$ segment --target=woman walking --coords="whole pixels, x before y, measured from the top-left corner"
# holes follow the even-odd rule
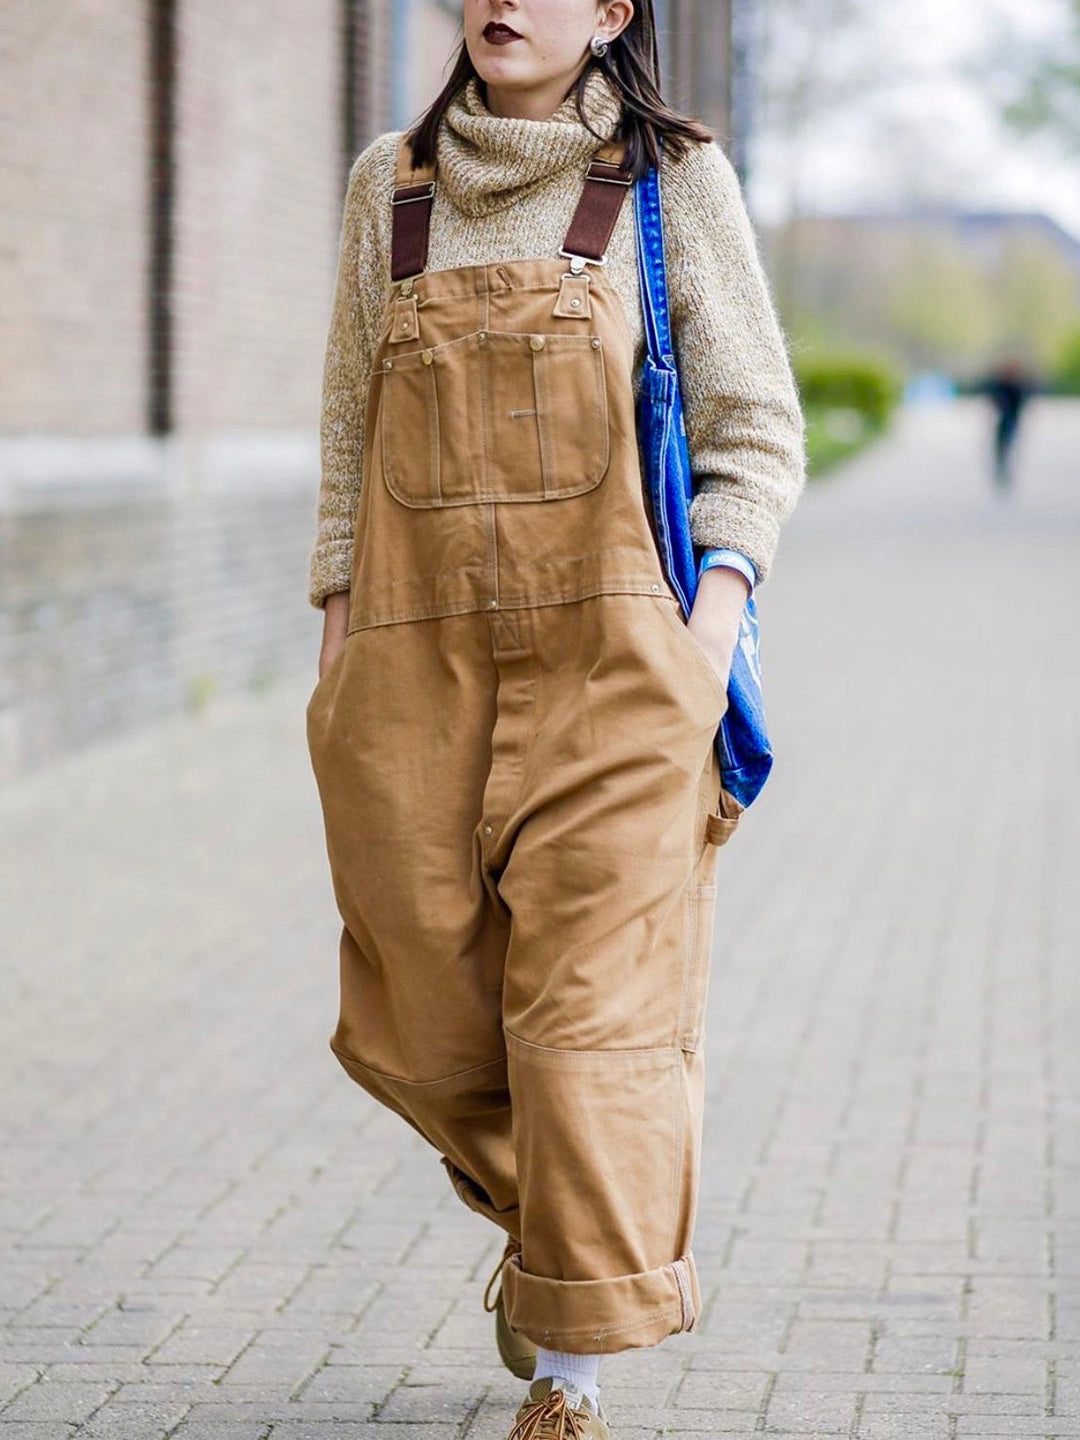
[[[340,917],[340,1017],[330,1045],[349,1076],[434,1145],[459,1199],[505,1232],[505,1247],[486,1295],[502,1360],[530,1385],[512,1422],[511,1440],[601,1440],[612,1432],[599,1395],[598,1358],[693,1328],[702,1300],[691,1246],[698,1187],[703,1099],[703,1026],[715,898],[716,814],[734,819],[713,743],[727,703],[727,677],[749,588],[763,579],[803,482],[803,426],[791,372],[733,171],[707,130],[661,101],[651,0],[463,0],[463,45],[446,87],[411,131],[380,134],[352,164],[324,374],[321,484],[309,599],[326,610],[320,674],[307,706],[308,740]],[[673,325],[696,488],[690,517],[703,573],[688,623],[664,574],[643,483],[634,408],[644,344],[630,184],[653,161],[660,164]]]

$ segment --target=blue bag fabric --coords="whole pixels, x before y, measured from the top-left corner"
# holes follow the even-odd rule
[[[634,185],[638,270],[647,344],[637,409],[639,441],[663,568],[687,618],[690,613],[698,582],[698,568],[690,532],[689,509],[694,491],[676,360],[673,355],[667,286],[659,173],[653,165]],[[722,786],[746,809],[761,791],[772,767],[773,756],[764,713],[756,604],[752,593],[743,612],[728,685],[728,705],[714,741],[719,760]]]

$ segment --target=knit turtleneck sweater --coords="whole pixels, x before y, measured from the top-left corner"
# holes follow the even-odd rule
[[[717,144],[693,142],[680,160],[665,149],[660,174],[674,346],[680,374],[694,485],[690,519],[695,544],[741,550],[754,563],[759,586],[769,574],[781,527],[805,484],[803,421],[786,349],[734,171]],[[437,184],[431,219],[427,270],[558,255],[579,197],[589,157],[602,142],[580,121],[572,92],[546,120],[498,117],[488,109],[475,76],[458,92],[444,116],[437,137]],[[363,475],[366,388],[384,308],[390,293],[391,196],[400,131],[388,131],[375,138],[354,160],[346,192],[324,369],[320,431],[322,467],[308,597],[315,607],[351,583],[353,527]],[[646,346],[638,286],[632,194],[628,192],[608,247],[606,273],[623,302],[635,347],[635,393]],[[583,105],[592,127],[604,140],[614,135],[622,111],[619,94],[602,70],[594,66],[587,78]]]
[[[437,159],[439,183],[454,206],[469,218],[490,215],[530,201],[534,194],[559,174],[576,173],[582,179],[591,155],[601,142],[579,120],[573,94],[567,96],[547,120],[495,117],[484,102],[478,80],[473,76],[452,103],[438,134]],[[593,68],[587,77],[584,105],[592,127],[604,140],[612,138],[622,111],[618,95],[600,70]]]

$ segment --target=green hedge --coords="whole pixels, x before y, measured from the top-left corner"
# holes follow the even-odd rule
[[[903,393],[903,379],[892,365],[876,356],[855,352],[810,352],[794,357],[795,374],[806,419],[810,475],[819,475],[863,448],[884,432]]]
[[[812,354],[796,357],[795,372],[804,405],[817,410],[844,409],[857,411],[871,427],[880,430],[887,425],[902,395],[903,384],[900,375],[889,363],[874,356],[853,354]]]
[[[1080,328],[1067,337],[1060,351],[1058,362],[1052,380],[1052,388],[1059,394],[1070,396],[1080,396]]]

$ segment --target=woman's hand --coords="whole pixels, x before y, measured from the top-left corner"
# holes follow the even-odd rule
[[[716,566],[705,571],[700,580],[687,624],[714,664],[723,687],[727,688],[734,651],[738,639],[741,617],[751,590],[747,580],[738,570],[724,566]]]
[[[333,593],[326,597],[324,608],[324,625],[322,642],[319,659],[318,678],[322,679],[345,643],[350,609],[350,590]]]

